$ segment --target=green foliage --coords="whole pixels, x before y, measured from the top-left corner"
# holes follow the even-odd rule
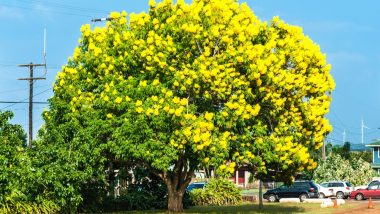
[[[194,205],[234,205],[239,203],[243,200],[239,189],[231,182],[225,179],[211,179],[207,184],[204,189],[195,189],[190,192],[190,199]]]
[[[20,125],[14,125],[9,123],[9,121],[14,115],[10,112],[0,112],[0,187],[0,213],[53,213],[59,211],[59,207],[55,202],[50,200],[43,192],[39,192],[35,185],[37,183],[43,178],[43,175],[33,164],[31,152],[26,146],[26,134]]]
[[[5,214],[16,214],[35,213],[44,214],[57,213],[61,210],[60,209],[58,205],[52,201],[44,200],[41,202],[33,202],[25,200],[17,200],[21,198],[15,197],[7,197],[6,201],[4,203],[0,204],[0,213]]]
[[[93,147],[89,144],[83,144],[80,140],[79,135],[83,136],[83,132],[75,133],[78,137],[68,143],[58,143],[63,141],[62,135],[55,133],[62,130],[66,136],[72,133],[72,129],[79,126],[67,127],[49,132],[44,126],[39,132],[39,139],[34,143],[34,147],[31,154],[33,164],[36,169],[36,180],[33,184],[36,192],[44,192],[50,198],[60,206],[63,212],[75,212],[80,208],[79,210],[93,212],[97,211],[100,208],[96,205],[101,203],[105,200],[107,188],[106,175],[104,157],[98,154],[99,150],[95,146]]]
[[[327,181],[336,180],[342,180],[347,181],[355,185],[362,185],[368,183],[375,175],[371,165],[367,162],[360,158],[356,160],[347,160],[343,158],[338,154],[330,154],[325,161],[320,160],[318,166],[315,170],[313,176],[314,180],[319,183]]]
[[[372,163],[373,156],[372,151],[360,151],[356,152],[350,152],[350,154],[349,158],[350,162],[357,161],[355,160],[361,159],[369,163]]]
[[[106,211],[138,210],[163,209],[167,207],[167,188],[164,182],[158,177],[145,168],[140,166],[136,166],[129,170],[133,173],[133,179],[130,177],[124,177],[129,184],[119,197],[115,198],[109,197],[104,206]],[[122,175],[124,173],[119,171]]]

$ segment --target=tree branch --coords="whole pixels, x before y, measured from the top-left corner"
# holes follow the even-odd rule
[[[213,48],[214,49],[213,54],[213,56],[215,56],[217,52],[217,48],[216,50],[217,46],[219,49],[219,46],[218,46],[221,39],[221,36],[219,36],[219,37]]]
[[[203,52],[200,46],[198,41],[196,41],[197,45],[198,48],[202,56]]]

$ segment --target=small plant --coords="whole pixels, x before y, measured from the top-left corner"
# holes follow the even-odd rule
[[[243,200],[240,192],[238,188],[231,182],[225,179],[212,179],[207,185],[204,189],[196,189],[190,192],[190,198],[194,205],[234,205],[239,203]]]

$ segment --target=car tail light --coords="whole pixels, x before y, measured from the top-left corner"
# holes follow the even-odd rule
[[[314,188],[309,188],[309,192],[314,192]]]
[[[350,187],[346,187],[347,190],[350,190]]]

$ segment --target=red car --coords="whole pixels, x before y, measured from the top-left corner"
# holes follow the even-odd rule
[[[363,189],[359,189],[351,192],[350,194],[350,198],[352,199],[361,200],[371,198],[380,198],[380,182],[378,181],[372,181],[368,186],[367,188]]]

